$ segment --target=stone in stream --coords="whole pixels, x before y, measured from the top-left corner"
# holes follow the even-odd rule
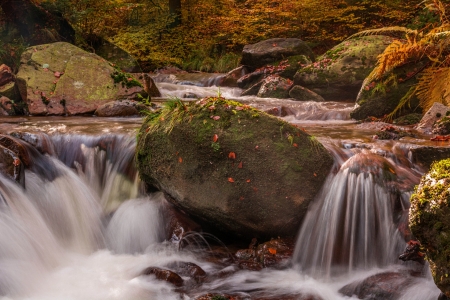
[[[139,132],[136,159],[141,178],[149,185],[153,186],[169,195],[171,202],[199,222],[205,230],[210,228],[217,233],[225,232],[229,235],[248,238],[261,237],[295,236],[310,203],[320,189],[333,164],[333,159],[320,142],[300,129],[279,119],[240,103],[219,98],[206,98],[197,102],[183,103],[179,101],[169,102],[160,112],[148,116]]]
[[[446,159],[433,163],[428,173],[423,176],[420,183],[415,192],[411,197],[410,220],[410,226],[412,234],[420,241],[422,248],[425,252],[429,263],[432,275],[437,286],[447,297],[450,297],[450,226],[450,159]]]
[[[155,267],[148,267],[142,271],[140,275],[153,275],[157,278],[156,279],[168,282],[177,287],[181,287],[182,286],[184,281],[183,280],[179,275],[172,271]]]

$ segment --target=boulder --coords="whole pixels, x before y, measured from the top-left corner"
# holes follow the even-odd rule
[[[31,115],[61,115],[66,114],[71,115],[93,113],[100,105],[111,101],[134,98],[143,90],[142,85],[128,74],[116,69],[109,63],[102,58],[92,53],[89,53],[70,44],[62,42],[52,43],[27,48],[21,58],[21,63],[17,77],[17,82],[22,100],[26,103],[28,111]]]
[[[3,64],[1,65],[0,66],[0,87],[10,82],[14,81],[14,76],[12,72],[11,68],[4,64]]]
[[[14,113],[13,102],[8,98],[4,96],[0,96],[0,104],[1,114],[6,116],[10,115],[14,115]]]
[[[410,217],[409,221],[412,234],[419,240],[425,252],[430,265],[432,275],[437,286],[447,297],[450,297],[450,278],[448,275],[450,271],[450,159],[445,159],[440,161],[433,163],[429,172],[423,176],[420,183],[415,192],[411,197]]]
[[[147,106],[139,102],[132,100],[118,100],[110,102],[101,105],[95,110],[94,115],[101,117],[115,117],[136,116],[142,114],[143,111],[148,111]]]
[[[256,43],[244,46],[242,54],[241,64],[249,67],[255,69],[274,62],[279,61],[291,56],[300,55],[304,55],[312,61],[315,59],[314,55],[307,43],[299,39],[291,38],[273,38]]]
[[[138,138],[136,159],[140,175],[144,182],[159,189],[171,196],[169,200],[201,224],[228,234],[249,238],[261,236],[272,237],[295,236],[310,202],[320,189],[333,164],[333,159],[324,147],[313,137],[301,130],[279,119],[240,103],[219,98],[207,98],[187,104],[177,101],[170,102],[158,113],[149,115],[142,126]]]
[[[448,111],[450,111],[450,107],[447,106],[443,104],[435,102],[427,112],[425,113],[417,126],[415,126],[415,129],[423,133],[428,133],[428,134],[432,132],[433,126],[435,123],[437,121],[442,117],[446,116]]]
[[[236,87],[238,86],[237,82],[240,78],[249,73],[249,71],[247,67],[243,66],[240,66],[228,72],[221,80],[219,84],[219,86],[230,87]]]
[[[357,281],[349,284],[340,289],[339,292],[344,295],[350,297],[355,296],[359,299],[382,300],[392,300],[399,299],[404,291],[415,283],[415,278],[407,274],[396,272],[385,272],[379,274],[373,275],[361,281]]]
[[[450,133],[450,117],[446,116],[445,116],[440,119],[433,125],[433,128],[432,132],[433,134],[444,135],[449,135]]]
[[[337,101],[342,100],[355,100],[363,82],[366,77],[372,70],[376,63],[378,55],[382,53],[387,46],[392,42],[392,38],[385,36],[365,36],[344,41],[327,52],[316,60],[318,61],[298,70],[294,77],[294,83],[307,88],[317,93],[327,100]]]
[[[298,85],[296,85],[292,87],[292,88],[289,92],[289,96],[294,99],[300,101],[309,101],[322,102],[326,100],[321,96],[314,92],[308,89]]]
[[[423,67],[425,62],[415,62],[404,65],[393,70],[387,74],[380,80],[369,82],[362,86],[355,103],[359,105],[350,113],[351,117],[357,120],[362,120],[368,117],[374,117],[381,118],[393,112],[399,105],[401,101],[410,90],[417,82],[417,74]],[[413,113],[421,113],[419,106],[419,101],[416,96],[412,96],[404,106],[396,112],[396,116],[401,116]],[[393,75],[397,81],[390,80],[387,84],[385,81],[388,77]]]
[[[289,98],[289,92],[292,87],[292,81],[284,78],[277,75],[270,75],[264,79],[262,84],[257,94],[258,97],[265,98],[277,98],[282,99]]]
[[[0,96],[4,96],[14,101],[19,101],[21,100],[20,95],[18,92],[17,85],[14,81],[10,82],[5,84],[6,85],[0,86]]]

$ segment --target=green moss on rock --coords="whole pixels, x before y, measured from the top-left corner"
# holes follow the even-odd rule
[[[172,197],[172,202],[205,225],[220,229],[243,237],[258,237],[295,236],[308,205],[319,190],[333,163],[332,158],[320,143],[301,130],[279,119],[240,103],[219,98],[207,98],[196,102],[184,103],[179,100],[168,102],[162,110],[147,117],[140,131],[136,159],[141,176],[144,181],[162,190]]]
[[[414,235],[421,243],[427,254],[434,280],[436,284],[446,296],[450,296],[450,193],[450,158],[433,163],[429,172],[422,179],[414,194],[411,196],[410,221],[411,230]]]

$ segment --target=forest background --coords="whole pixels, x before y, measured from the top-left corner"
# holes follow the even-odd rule
[[[61,16],[70,23],[75,30],[75,44],[85,49],[93,51],[92,44],[100,38],[110,41],[128,51],[139,63],[145,72],[168,65],[173,65],[184,69],[211,72],[226,72],[238,65],[242,48],[246,45],[270,38],[299,38],[309,43],[316,54],[321,54],[346,38],[357,32],[369,29],[393,26],[405,26],[409,28],[425,30],[440,20],[431,10],[424,10],[420,0],[294,0],[290,1],[274,0],[76,0],[6,0],[5,1],[28,2],[54,15]],[[19,63],[20,55],[25,48],[33,44],[32,40],[14,30],[15,18],[20,18],[18,14],[12,17],[0,9],[0,63],[6,63],[13,67]],[[441,1],[446,7],[450,1]]]

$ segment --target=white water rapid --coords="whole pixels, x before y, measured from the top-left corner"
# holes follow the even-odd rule
[[[415,263],[402,263],[397,258],[406,245],[400,229],[409,205],[408,199],[414,185],[418,183],[421,173],[411,162],[408,155],[408,142],[375,142],[365,136],[365,129],[357,127],[348,117],[353,104],[331,102],[319,103],[249,97],[238,99],[264,110],[274,109],[290,111],[283,118],[297,124],[318,137],[335,157],[335,167],[317,198],[311,206],[298,235],[297,243],[292,260],[285,269],[265,269],[261,271],[238,270],[237,266],[207,259],[203,249],[181,249],[177,243],[165,240],[163,211],[165,199],[161,193],[146,195],[134,166],[135,133],[141,119],[57,118],[53,119],[25,118],[16,120],[4,119],[0,128],[2,132],[22,131],[41,132],[36,148],[45,146],[45,154],[34,151],[31,158],[34,164],[26,173],[25,188],[0,175],[0,300],[185,300],[209,293],[233,294],[240,299],[317,299],[326,300],[359,299],[342,295],[339,290],[346,285],[385,272],[404,273],[416,268]],[[165,268],[179,261],[195,263],[209,274],[231,274],[227,276],[212,276],[204,283],[191,286],[187,291],[181,291],[172,285],[140,273],[149,266]],[[419,267],[420,276],[410,277],[409,285],[400,286],[398,300],[437,300],[439,293],[427,269]],[[167,82],[157,84],[165,96],[183,96],[187,91],[202,96],[216,96],[219,91],[225,98],[237,98],[241,90],[227,88],[187,86]]]

